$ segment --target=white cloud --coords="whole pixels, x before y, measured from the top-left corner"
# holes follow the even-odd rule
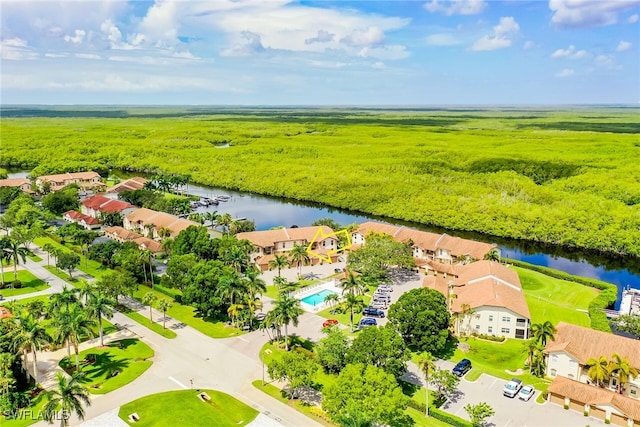
[[[516,36],[519,32],[520,27],[513,17],[501,17],[499,24],[493,27],[493,33],[490,35],[486,35],[475,42],[471,48],[474,51],[488,51],[510,47],[512,43],[512,38]]]
[[[0,44],[0,57],[5,60],[28,60],[35,59],[38,55],[29,46],[27,40],[16,37],[10,39],[2,40]]]
[[[376,62],[372,64],[372,68],[377,69],[383,69],[385,68],[385,64],[383,62],[379,61]]]
[[[369,47],[367,46],[358,51],[357,56],[365,58],[373,58],[385,60],[398,60],[406,58],[410,56],[410,53],[407,51],[405,46],[399,45],[386,45],[382,46],[377,46]]]
[[[345,37],[344,37],[339,41],[353,47],[370,46],[381,45],[384,41],[384,33],[379,27],[373,26],[363,30],[355,30],[351,33]]]
[[[461,41],[449,33],[439,33],[430,35],[426,39],[426,44],[434,46],[449,46],[461,44]]]
[[[621,52],[623,52],[631,49],[632,45],[632,43],[627,41],[621,40],[623,41],[620,41],[616,48],[616,51]]]
[[[109,19],[107,19],[101,24],[100,28],[102,32],[106,35],[108,40],[110,43],[112,48],[120,48],[122,44],[122,36],[121,32],[117,26]]]
[[[634,14],[630,16],[629,17],[627,21],[627,22],[631,24],[638,22],[640,18],[640,15],[636,14]]]
[[[481,13],[488,4],[482,0],[432,0],[424,5],[426,10],[432,13],[437,12],[442,12],[448,15],[475,15]]]
[[[259,53],[267,51],[262,43],[260,35],[249,31],[241,32],[237,41],[233,46],[222,51],[221,56],[231,57],[238,56],[247,56]]]
[[[70,42],[74,44],[80,44],[84,41],[86,34],[85,30],[80,29],[76,29],[75,31],[75,35],[74,36],[66,35],[64,36],[64,40],[68,42]]]
[[[609,69],[620,69],[620,65],[616,64],[614,58],[610,55],[606,55],[602,54],[604,55],[599,55],[595,57],[594,61],[596,66]]]
[[[575,70],[566,68],[561,71],[555,74],[556,77],[564,78],[572,76],[575,74]]]
[[[526,41],[523,46],[523,50],[528,50],[532,49],[537,45],[532,41]]]
[[[554,52],[551,56],[553,58],[566,58],[574,60],[583,59],[588,59],[592,57],[592,54],[583,49],[577,51],[575,45],[571,45],[566,49],[559,49]]]
[[[305,39],[305,44],[320,43],[324,43],[333,41],[335,34],[334,34],[322,29],[319,29],[316,37]]]
[[[320,68],[326,68],[333,69],[342,68],[348,65],[348,64],[343,62],[323,61],[315,60],[312,60],[308,61],[309,65]]]
[[[549,7],[553,12],[552,23],[561,28],[580,28],[604,26],[614,24],[618,22],[618,15],[624,11],[636,8],[640,6],[640,0],[549,0]]]

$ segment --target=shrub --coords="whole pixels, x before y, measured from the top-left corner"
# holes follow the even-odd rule
[[[179,299],[181,300],[182,295],[180,291],[176,289],[168,288],[164,286],[157,284],[155,286],[154,284],[154,289],[172,298],[177,302],[180,302]]]
[[[589,411],[585,410],[584,409],[583,414],[586,418],[589,414]]]
[[[414,400],[409,400],[408,405],[408,406],[413,408],[417,410],[422,413],[425,413],[426,409],[426,404],[421,402],[418,402]]]
[[[606,419],[604,420],[605,424],[611,424],[611,420],[610,419]]]
[[[22,282],[19,280],[14,280],[16,281],[12,281],[11,286],[16,289],[18,289],[22,288]]]
[[[312,415],[328,422],[331,422],[331,418],[329,416],[325,411],[318,407],[314,406],[311,406],[308,411]]]
[[[495,342],[504,342],[507,338],[503,336],[499,336],[483,334],[472,333],[473,336],[478,338]]]
[[[564,409],[567,410],[569,409],[569,405],[565,403],[564,405]]]
[[[443,422],[455,427],[471,427],[472,425],[471,423],[461,418],[435,408],[431,408],[429,412],[430,416]]]

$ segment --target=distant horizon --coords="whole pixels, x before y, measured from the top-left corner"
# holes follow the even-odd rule
[[[524,1],[502,0],[392,0],[358,1],[328,0],[207,0],[174,0],[62,1],[3,0],[0,27],[2,63],[0,97],[7,105],[172,105],[378,107],[383,106],[634,105],[640,102],[640,0],[544,0]]]
[[[0,108],[21,107],[102,107],[112,108],[116,107],[163,108],[167,107],[174,108],[266,108],[344,108],[373,109],[421,109],[425,108],[450,109],[475,107],[498,108],[520,108],[533,107],[537,108],[544,107],[552,108],[561,107],[603,107],[607,108],[624,107],[640,108],[640,102],[638,103],[585,103],[567,104],[529,103],[517,104],[519,103],[507,104],[394,104],[280,104],[114,104],[31,104],[27,103],[21,104],[8,104],[0,103]]]

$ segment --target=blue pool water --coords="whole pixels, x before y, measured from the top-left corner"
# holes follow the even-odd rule
[[[315,306],[324,302],[324,298],[328,295],[337,293],[326,289],[307,296],[301,299],[301,301],[309,305],[314,306]]]

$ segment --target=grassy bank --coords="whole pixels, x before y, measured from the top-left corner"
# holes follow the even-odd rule
[[[640,255],[640,231],[637,209],[640,199],[640,171],[636,165],[640,119],[636,109],[601,108],[597,109],[502,111],[432,111],[232,109],[202,110],[202,115],[186,115],[184,110],[160,111],[155,117],[153,112],[131,108],[121,117],[74,117],[73,111],[52,120],[44,110],[41,117],[5,117],[0,124],[4,150],[3,165],[38,168],[36,174],[64,171],[70,163],[104,171],[115,168],[137,171],[161,170],[171,173],[189,173],[196,183],[320,203],[361,212],[455,229],[622,254]],[[92,145],[91,157],[86,157],[86,141],[102,141]],[[65,140],[65,150],[58,149],[60,140]],[[215,147],[221,144],[230,145],[223,150]]]

